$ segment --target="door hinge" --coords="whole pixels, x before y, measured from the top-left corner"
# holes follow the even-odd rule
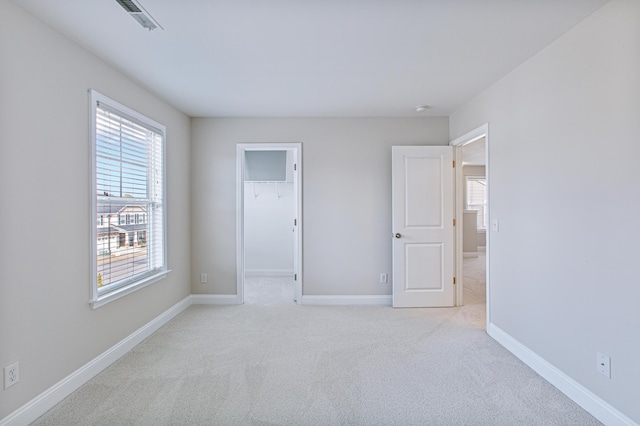
[[[453,277],[453,283],[455,286],[456,282],[456,277]]]
[[[294,226],[297,226],[297,219],[294,219]]]
[[[297,281],[297,274],[294,274],[294,281]]]
[[[298,170],[297,169],[297,164],[294,164],[293,167],[294,171]]]
[[[452,161],[452,167],[455,168],[455,161],[456,160]]]
[[[456,224],[456,220],[454,217],[453,221],[453,225],[455,228]]]

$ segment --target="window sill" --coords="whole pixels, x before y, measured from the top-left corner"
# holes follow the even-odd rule
[[[95,309],[136,291],[149,285],[166,277],[171,270],[165,270],[145,278],[98,297],[96,300],[91,300],[90,302],[92,309]]]

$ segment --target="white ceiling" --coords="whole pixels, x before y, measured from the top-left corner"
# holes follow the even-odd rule
[[[447,116],[599,8],[605,0],[141,0],[141,4],[165,29],[150,32],[144,29],[113,0],[13,0],[191,116],[416,116],[415,105],[428,104],[433,107],[420,115]]]

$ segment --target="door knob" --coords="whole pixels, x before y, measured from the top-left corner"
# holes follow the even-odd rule
[[[401,234],[400,233],[396,233],[395,236],[395,238],[401,238]]]

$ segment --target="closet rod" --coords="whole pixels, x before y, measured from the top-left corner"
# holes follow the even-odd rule
[[[264,183],[269,184],[275,184],[277,197],[279,200],[281,197],[279,190],[279,184],[284,183],[291,183],[293,182],[279,181],[245,181],[245,183],[251,183],[254,195],[254,198],[257,198],[259,194],[256,191],[255,185],[256,183],[260,184]]]

